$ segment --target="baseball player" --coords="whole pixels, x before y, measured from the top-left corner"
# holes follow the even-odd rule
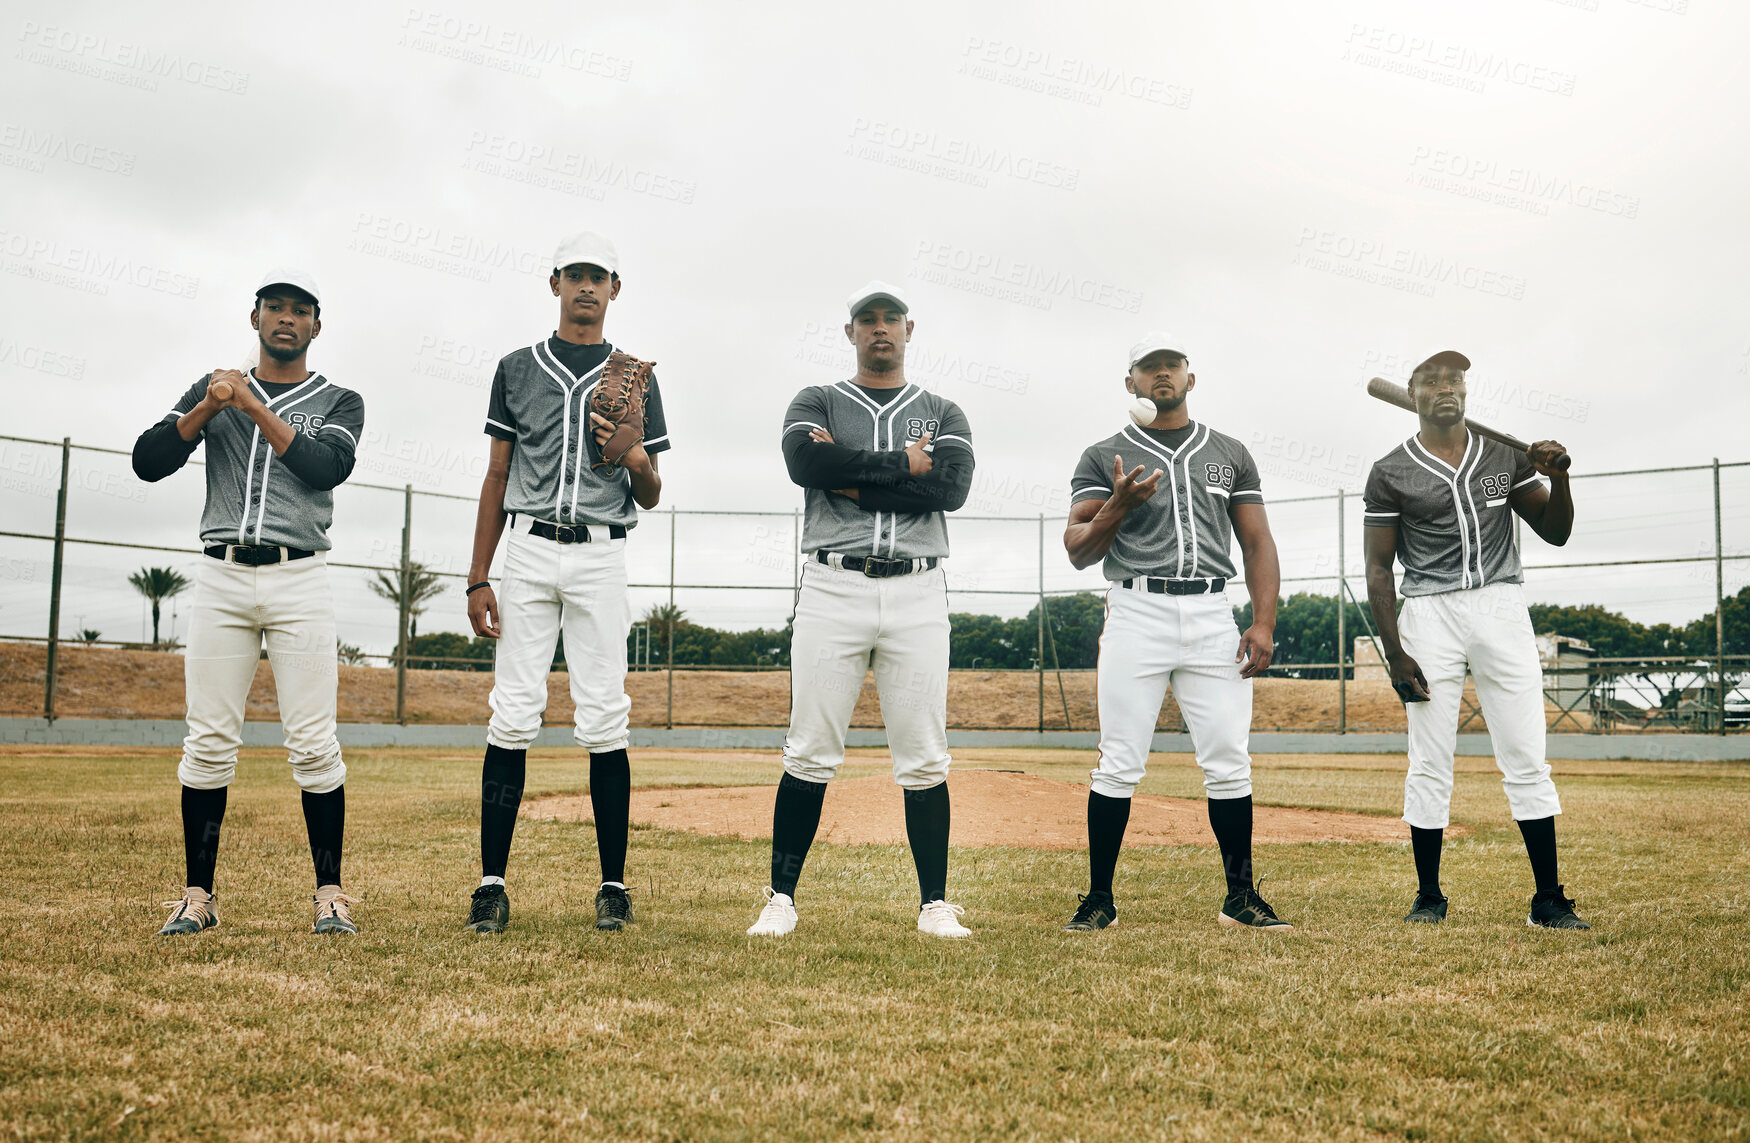
[[[246,701],[264,644],[272,667],[293,778],[300,789],[316,880],[314,932],[356,933],[349,906],[359,903],[341,890],[346,770],[337,736],[337,632],[326,562],[333,489],[350,476],[364,419],[363,399],[306,368],[307,349],[321,331],[320,294],[315,280],[303,270],[278,267],[261,280],[250,316],[260,344],[260,363],[247,373],[218,368],[194,383],[161,420],[137,439],[132,456],[134,471],[144,481],[159,481],[183,467],[198,444],[205,442],[206,503],[200,527],[205,558],[200,561],[185,658],[188,733],[179,767],[187,885],[160,934],[195,933],[219,923],[214,881],[218,842],[241,738]]]
[[[1257,466],[1242,443],[1190,419],[1186,401],[1195,384],[1184,343],[1167,333],[1149,333],[1131,348],[1125,386],[1137,399],[1130,426],[1085,450],[1072,478],[1070,519],[1064,540],[1072,564],[1080,570],[1102,559],[1109,588],[1097,668],[1100,764],[1092,771],[1087,814],[1090,852],[1090,887],[1064,929],[1089,932],[1114,924],[1113,876],[1135,789],[1143,778],[1155,725],[1169,682],[1186,721],[1207,792],[1209,819],[1222,856],[1227,892],[1217,918],[1221,924],[1270,931],[1290,930],[1258,893],[1251,874],[1252,794],[1248,745],[1253,679],[1270,665],[1280,573],[1277,552],[1267,521]],[[1224,587],[1236,572],[1229,551],[1236,534],[1242,550],[1254,622],[1239,632]]]
[[[624,879],[630,791],[626,641],[631,625],[625,545],[640,508],[655,508],[662,490],[656,456],[670,447],[658,385],[649,381],[643,437],[610,469],[596,467],[613,426],[590,410],[590,397],[615,348],[603,338],[607,310],[622,288],[615,246],[601,235],[583,231],[563,241],[555,254],[549,289],[559,300],[559,326],[552,336],[502,358],[494,377],[485,424],[491,447],[477,515],[466,601],[474,633],[499,640],[482,778],[481,877],[466,924],[477,933],[502,932],[510,919],[504,875],[525,780],[527,751],[541,727],[556,644],[562,634],[575,715],[574,740],[590,753],[590,788],[602,878],[595,900],[597,930],[618,931],[634,919]],[[508,527],[500,600],[489,581],[491,562]]]
[[[1516,512],[1549,544],[1564,545],[1571,532],[1574,513],[1568,474],[1553,464],[1566,450],[1556,441],[1535,442],[1528,455],[1468,431],[1464,422],[1468,358],[1446,350],[1417,365],[1407,386],[1418,411],[1421,431],[1372,465],[1365,489],[1365,548],[1369,602],[1395,689],[1406,704],[1408,751],[1404,820],[1409,823],[1419,887],[1406,922],[1441,923],[1449,906],[1438,881],[1442,836],[1449,819],[1458,718],[1467,666],[1475,682],[1512,814],[1521,830],[1537,885],[1526,923],[1555,929],[1588,929],[1559,880],[1554,822],[1561,806],[1545,756],[1546,729],[1541,669],[1522,589],[1522,572],[1510,514]],[[1393,559],[1403,564],[1401,616],[1397,611]]]
[[[792,713],[775,804],[770,882],[764,907],[748,934],[782,936],[796,928],[795,888],[818,825],[826,787],[843,762],[846,734],[867,669],[873,668],[920,890],[919,931],[938,937],[967,937],[962,908],[945,900],[950,816],[946,722],[949,623],[943,561],[949,551],[945,514],[965,503],[975,464],[966,416],[954,402],[905,380],[905,351],[915,327],[900,289],[875,280],[850,296],[845,334],[855,347],[858,367],[853,379],[806,388],[794,399],[784,417],[781,441],[790,478],[804,489],[803,551],[807,554],[794,618],[791,661]]]

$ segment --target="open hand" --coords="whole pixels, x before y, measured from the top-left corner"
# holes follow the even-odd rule
[[[1109,503],[1118,511],[1125,512],[1148,501],[1158,488],[1158,481],[1164,472],[1157,468],[1151,475],[1143,479],[1144,466],[1139,466],[1127,473],[1124,468],[1121,456],[1115,455],[1113,471],[1113,493]]]

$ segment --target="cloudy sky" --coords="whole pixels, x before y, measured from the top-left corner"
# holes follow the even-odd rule
[[[252,288],[269,263],[306,263],[323,283],[325,327],[311,365],[365,396],[368,430],[353,481],[474,495],[484,461],[482,415],[495,359],[553,329],[546,270],[559,237],[588,226],[617,240],[625,286],[609,317],[609,339],[658,363],[676,449],[664,458],[665,502],[683,509],[761,509],[781,516],[679,518],[677,574],[683,584],[787,585],[793,552],[788,514],[799,502],[776,448],[781,413],[798,387],[848,376],[843,297],[870,276],[906,282],[915,302],[910,376],[958,400],[974,425],[980,469],[967,517],[953,528],[957,587],[1024,592],[1038,585],[1039,513],[1061,516],[1078,453],[1124,421],[1124,348],[1147,328],[1176,330],[1193,351],[1193,416],[1249,443],[1276,501],[1360,489],[1370,462],[1413,431],[1408,416],[1365,397],[1364,382],[1448,346],[1472,356],[1472,414],[1526,438],[1560,438],[1582,472],[1749,459],[1750,308],[1745,305],[1745,9],[1722,0],[1519,0],[1513,3],[1131,3],[1070,17],[1063,5],[885,5],[844,17],[820,7],[441,3],[435,6],[180,7],[176,22],[136,4],[8,3],[0,144],[0,368],[7,434],[126,448],[194,378],[245,353]],[[1581,481],[1576,539],[1558,554],[1529,539],[1528,563],[1713,554],[1711,473]],[[201,493],[198,469],[146,488],[119,457],[75,452],[69,535],[192,547]],[[1711,608],[1713,565],[1702,564],[1530,573],[1534,599],[1605,603],[1642,620],[1687,620]],[[192,568],[198,557],[72,547],[64,624],[137,639],[142,615],[124,574],[148,560]],[[0,441],[0,507],[6,531],[51,531],[58,454]],[[378,563],[399,552],[399,496],[355,487],[338,496],[335,561]],[[48,596],[48,546],[0,538],[0,634],[41,634]],[[1334,575],[1338,508],[1327,499],[1272,508],[1288,576]],[[414,555],[463,572],[473,511],[465,501],[418,499]],[[724,625],[782,624],[787,592],[682,589],[690,613]],[[387,651],[394,615],[348,570],[335,572],[347,640]],[[1725,551],[1750,553],[1750,468],[1725,472]],[[667,581],[668,518],[635,534],[634,579]],[[1049,520],[1044,564],[1049,588],[1099,582],[1069,569]],[[462,629],[461,593],[452,588],[421,629]],[[962,594],[955,609],[1020,612],[1024,596]],[[1349,501],[1348,570],[1359,571],[1359,503]],[[1728,591],[1746,582],[1750,561],[1728,563]]]

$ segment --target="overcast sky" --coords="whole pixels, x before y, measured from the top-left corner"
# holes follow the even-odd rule
[[[7,434],[125,448],[203,371],[241,360],[254,284],[272,262],[305,263],[323,283],[325,324],[310,364],[365,397],[368,429],[353,480],[474,495],[485,457],[482,415],[495,359],[555,327],[546,269],[559,238],[587,226],[618,243],[625,289],[609,313],[609,340],[657,362],[675,447],[663,460],[666,505],[788,512],[799,503],[776,446],[781,412],[799,387],[847,377],[844,295],[870,276],[906,283],[914,303],[910,377],[959,401],[973,425],[980,471],[966,514],[1018,519],[952,524],[957,587],[1036,588],[1039,512],[1061,515],[1078,453],[1125,422],[1124,350],[1145,329],[1175,330],[1192,350],[1193,416],[1249,443],[1273,500],[1360,489],[1369,463],[1414,430],[1409,416],[1366,397],[1364,383],[1449,346],[1470,354],[1472,414],[1526,438],[1561,439],[1583,472],[1743,459],[1750,362],[1744,213],[1747,12],[1725,0],[1519,0],[1513,3],[1157,3],[1096,6],[891,4],[843,15],[822,6],[463,4],[177,7],[7,2],[0,144],[0,369]],[[1575,540],[1559,554],[1529,538],[1528,563],[1713,554],[1710,473],[1581,481]],[[120,458],[76,453],[69,535],[192,547],[202,495],[198,469],[143,487]],[[677,563],[683,584],[788,584],[793,560],[789,519],[682,518]],[[1531,572],[1533,599],[1603,603],[1643,620],[1687,620],[1711,609],[1713,567]],[[72,547],[64,623],[137,639],[142,613],[124,574],[150,560],[192,569],[198,557]],[[10,531],[52,531],[58,455],[0,441],[0,510]],[[0,634],[41,634],[48,595],[48,545],[0,538]],[[335,561],[379,563],[400,551],[397,496],[352,488],[338,494]],[[1337,508],[1327,500],[1271,508],[1289,576],[1334,573]],[[462,501],[418,501],[415,556],[464,572],[473,510]],[[722,625],[783,624],[785,591],[681,591],[688,612]],[[334,572],[348,641],[388,650],[394,615],[345,570]],[[1725,474],[1727,554],[1750,552],[1750,468]],[[634,533],[634,578],[666,579],[667,518]],[[1067,567],[1056,521],[1046,526],[1047,586],[1098,585]],[[1025,597],[966,594],[955,609],[1022,612]],[[466,626],[454,587],[421,630]],[[1349,502],[1348,570],[1360,569],[1359,502]],[[1727,564],[1728,591],[1745,582],[1750,560]]]

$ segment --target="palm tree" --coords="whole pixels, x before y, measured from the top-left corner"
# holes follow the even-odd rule
[[[659,658],[666,658],[668,644],[674,628],[685,621],[684,609],[672,604],[653,604],[648,609],[641,622],[647,626],[649,639],[653,641],[658,649],[656,653]]]
[[[172,568],[149,567],[143,568],[129,576],[129,583],[141,594],[151,602],[152,620],[152,642],[155,647],[159,642],[160,612],[161,602],[180,594],[192,584],[190,580]]]
[[[88,645],[93,645],[103,638],[101,631],[90,628],[83,628],[78,633],[77,638]]]
[[[443,592],[444,584],[441,576],[420,562],[409,562],[408,579],[409,587],[408,596],[409,638],[417,637],[417,621],[433,599]],[[399,571],[378,571],[367,585],[373,593],[395,605],[398,611],[401,605],[401,577]]]

